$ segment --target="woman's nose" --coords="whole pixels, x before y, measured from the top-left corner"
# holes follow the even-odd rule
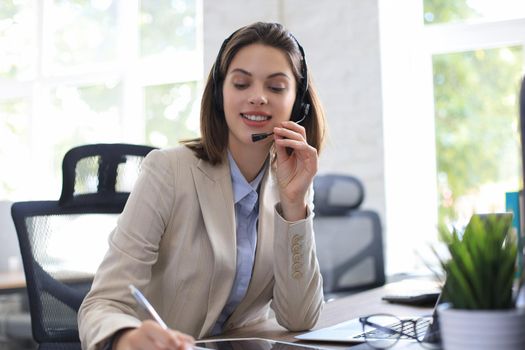
[[[249,99],[249,103],[253,105],[263,105],[268,103],[268,99],[267,98],[261,90],[257,90],[253,92]]]

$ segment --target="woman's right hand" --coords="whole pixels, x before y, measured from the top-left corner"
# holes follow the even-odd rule
[[[122,333],[118,336],[113,345],[113,350],[155,349],[164,350],[188,350],[192,348],[194,344],[194,338],[186,334],[170,329],[163,329],[157,322],[150,320],[142,321],[141,327],[123,330]]]

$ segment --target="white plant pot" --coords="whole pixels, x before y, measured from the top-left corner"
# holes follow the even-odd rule
[[[468,350],[472,349],[481,350],[525,350],[525,309],[497,310],[467,310],[453,309],[444,305],[438,308],[439,322],[443,347],[444,350]]]

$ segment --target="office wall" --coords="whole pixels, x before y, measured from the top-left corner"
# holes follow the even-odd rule
[[[292,31],[305,49],[310,71],[326,109],[329,129],[329,138],[326,149],[321,156],[320,171],[350,173],[359,177],[365,183],[366,199],[363,205],[379,212],[384,224],[385,211],[384,159],[379,34],[379,13],[377,0],[327,0],[323,1],[303,0],[232,0],[210,1],[203,0],[204,68],[208,72],[215,59],[222,40],[238,27],[256,21],[279,21]]]

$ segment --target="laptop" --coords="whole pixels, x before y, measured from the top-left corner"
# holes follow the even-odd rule
[[[307,341],[338,342],[349,343],[362,343],[367,340],[374,339],[381,340],[386,337],[385,333],[377,332],[377,330],[368,332],[366,336],[359,318],[355,318],[335,325],[295,336],[296,339]],[[418,324],[424,328],[418,330],[418,335],[423,335],[423,339],[431,343],[439,344],[440,340],[439,335],[439,326],[437,309],[442,301],[440,294],[435,304],[432,316],[424,317],[422,322],[421,316],[398,317],[403,320],[420,320]],[[505,219],[509,229],[512,222],[513,213],[498,213],[494,214],[473,214],[479,217],[484,221],[493,216],[497,216]],[[381,324],[386,327],[401,330],[400,325],[390,324]],[[415,339],[402,335],[398,341],[416,341]],[[404,333],[411,333],[413,326],[405,326]],[[398,333],[393,335],[398,337]],[[413,333],[408,335],[414,336]]]
[[[385,335],[377,332],[373,334],[368,333],[366,336],[359,318],[355,318],[335,325],[295,336],[296,339],[307,341],[328,342],[355,343],[364,343],[368,339],[384,339]],[[423,317],[419,316],[415,317],[398,317],[402,320],[418,320],[418,334],[424,334],[425,339],[432,342],[439,343],[439,324],[438,320],[437,307],[440,303],[442,297],[439,297],[435,305],[434,310],[431,316]],[[400,330],[402,326],[394,322],[381,325],[394,329]],[[415,336],[412,332],[413,328],[410,326],[405,326],[404,333]],[[402,335],[398,341],[415,341],[415,340]],[[419,327],[424,327],[420,331]]]

